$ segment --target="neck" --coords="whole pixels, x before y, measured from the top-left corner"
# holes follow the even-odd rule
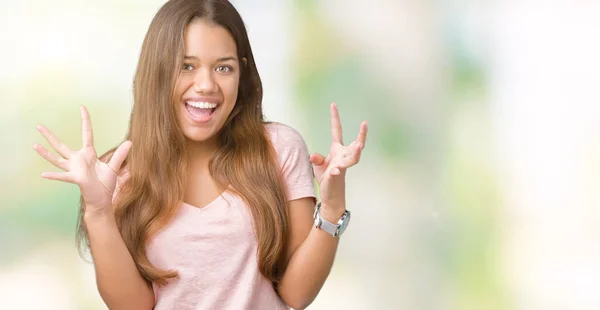
[[[190,161],[190,170],[196,170],[194,171],[203,170],[208,170],[208,165],[210,161],[214,155],[217,149],[217,145],[216,141],[197,142],[193,141],[188,141],[188,147],[187,145],[188,154]]]

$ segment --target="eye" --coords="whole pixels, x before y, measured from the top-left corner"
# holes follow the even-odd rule
[[[225,66],[221,65],[223,66],[218,66],[216,69],[217,72],[225,73],[229,73],[234,70],[233,69],[233,68],[229,66]]]
[[[193,65],[189,64],[183,64],[182,69],[185,71],[192,71],[194,69]]]

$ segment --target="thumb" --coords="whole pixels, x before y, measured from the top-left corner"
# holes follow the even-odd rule
[[[132,145],[132,142],[127,140],[128,141],[123,142],[115,151],[108,164],[111,169],[116,172],[120,171],[121,166],[124,161],[125,160]]]
[[[325,160],[325,157],[322,155],[318,153],[313,153],[310,157],[310,162],[314,165],[319,166],[323,164]]]

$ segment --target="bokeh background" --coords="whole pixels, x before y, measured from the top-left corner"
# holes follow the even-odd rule
[[[346,142],[356,135],[361,119],[369,120],[369,138],[361,163],[348,173],[348,208],[354,212],[352,222],[342,240],[332,274],[311,309],[442,309],[446,310],[511,309],[521,310],[600,309],[600,161],[600,5],[599,1],[425,0],[232,0],[245,19],[265,88],[264,108],[268,119],[290,124],[304,135],[311,152],[327,152],[329,140],[328,103],[336,101],[340,109]],[[39,173],[54,169],[31,150],[34,142],[45,142],[34,127],[43,122],[71,147],[81,146],[78,105],[85,104],[91,112],[99,153],[118,144],[125,133],[132,101],[131,84],[142,40],[152,17],[165,0],[45,1],[39,0],[1,1],[0,8],[0,243],[0,309],[105,309],[96,290],[92,266],[79,258],[74,243],[78,191],[75,186],[40,179]]]

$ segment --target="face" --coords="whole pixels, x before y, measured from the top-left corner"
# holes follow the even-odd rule
[[[203,20],[194,20],[187,28],[185,34],[185,59],[174,90],[174,102],[178,120],[181,129],[185,137],[194,142],[215,142],[217,134],[223,126],[235,105],[237,99],[240,71],[236,45],[233,38],[225,28],[208,23]]]

